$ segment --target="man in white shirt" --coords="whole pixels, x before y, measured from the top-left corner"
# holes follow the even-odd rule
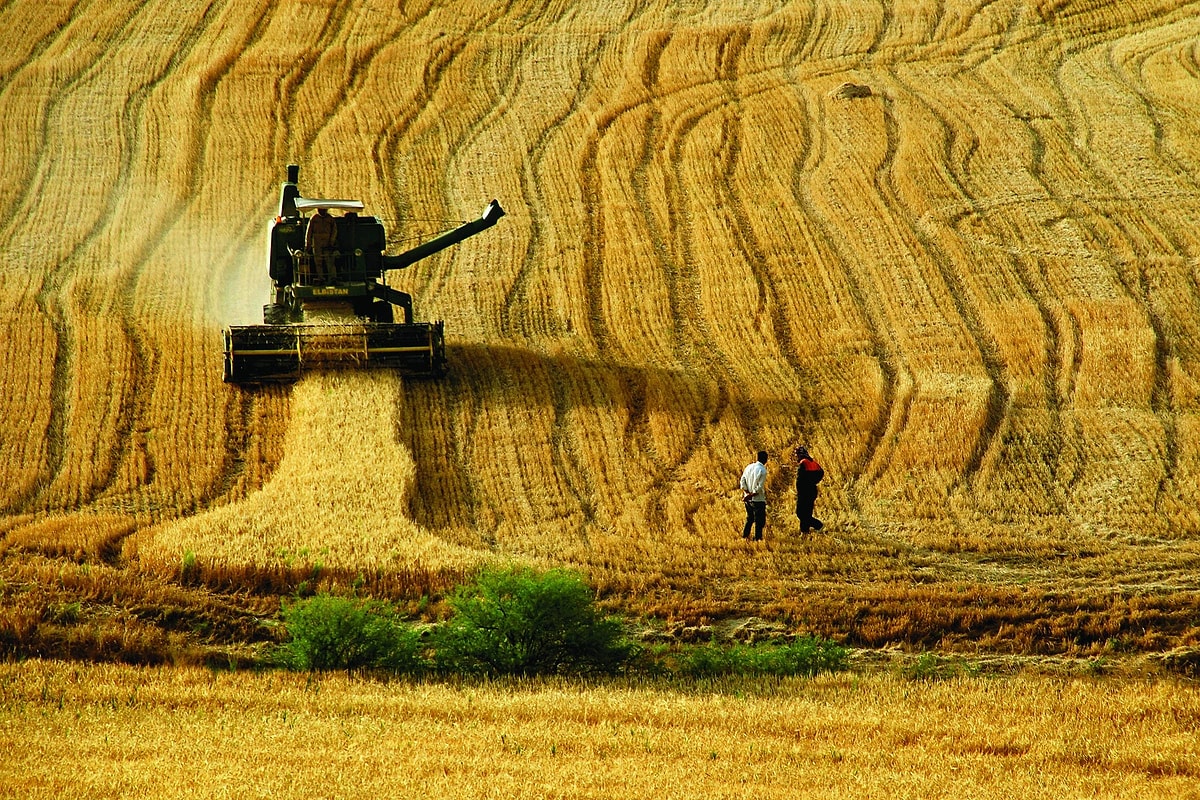
[[[746,519],[743,531],[743,538],[749,539],[752,525],[755,531],[754,541],[762,540],[764,527],[766,522],[766,499],[765,488],[767,477],[766,464],[768,460],[767,451],[758,451],[757,460],[747,465],[742,474],[740,484],[746,509]]]

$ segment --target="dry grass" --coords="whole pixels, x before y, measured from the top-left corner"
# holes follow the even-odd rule
[[[383,2],[117,3],[86,13],[19,0],[0,9],[0,376],[0,521],[7,570],[41,557],[120,571],[167,586],[181,577],[223,590],[289,591],[314,577],[410,599],[437,592],[477,565],[499,557],[582,568],[614,607],[688,621],[763,612],[859,641],[945,642],[1090,652],[1112,635],[1154,646],[1194,642],[1200,538],[1200,243],[1197,237],[1197,16],[1192,3],[797,2],[775,9],[732,2],[677,4],[556,3],[500,9],[469,1],[400,6]],[[300,162],[306,192],[362,198],[400,240],[473,216],[493,196],[510,211],[499,227],[393,277],[424,317],[446,319],[453,372],[445,382],[404,384],[384,376],[312,376],[291,389],[240,390],[220,383],[219,325],[257,321],[267,295],[261,241],[286,161]],[[759,447],[772,452],[770,544],[754,551],[737,540],[736,475]],[[829,534],[803,541],[795,535],[784,454],[807,442],[829,472],[819,507]],[[867,626],[832,610],[883,596],[912,603]],[[975,627],[975,608],[1006,602],[995,626]]]
[[[1195,686],[1164,680],[1105,681],[1031,676],[916,683],[885,674],[760,683],[743,681],[687,686],[547,682],[455,685],[368,682],[332,675],[222,673],[193,669],[144,669],[29,662],[0,669],[0,797],[45,798],[270,796],[275,798],[326,797],[750,797],[948,797],[1195,798],[1200,766],[1196,729],[1200,721],[1200,694]]]

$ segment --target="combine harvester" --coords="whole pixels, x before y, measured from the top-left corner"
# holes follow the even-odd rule
[[[442,322],[418,323],[412,320],[412,297],[385,284],[387,270],[403,269],[494,225],[505,212],[494,199],[479,218],[397,255],[385,255],[385,232],[382,223],[373,216],[358,216],[364,207],[360,201],[304,199],[298,191],[298,165],[287,165],[287,181],[282,184],[278,213],[270,227],[268,270],[274,286],[274,302],[264,306],[264,325],[232,326],[224,330],[224,377],[227,382],[252,383],[295,380],[307,370],[333,368],[390,368],[409,376],[441,376],[447,370]],[[331,248],[306,247],[306,230],[319,214],[326,229],[337,230]],[[394,322],[394,306],[403,310],[403,323]],[[327,212],[341,212],[336,218]]]

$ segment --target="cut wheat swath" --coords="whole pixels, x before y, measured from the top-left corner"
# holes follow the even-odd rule
[[[246,499],[166,526],[152,533],[140,548],[140,557],[148,566],[177,571],[186,556],[213,572],[236,571],[250,566],[329,569],[353,575],[355,570],[386,574],[389,570],[419,568],[467,573],[490,557],[486,550],[453,544],[420,528],[408,515],[416,477],[411,453],[397,442],[396,414],[399,380],[391,374],[315,374],[295,386],[291,422],[281,462],[262,489]]]

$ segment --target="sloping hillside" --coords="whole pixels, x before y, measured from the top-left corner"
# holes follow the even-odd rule
[[[365,577],[396,597],[436,591],[485,560],[515,558],[580,567],[614,607],[687,619],[754,612],[865,643],[964,641],[1020,650],[1183,644],[1200,637],[1200,190],[1200,4],[1184,2],[524,2],[328,0],[14,3],[0,7],[0,465],[0,527],[7,586],[43,585],[65,570],[175,584],[182,572],[211,587],[288,586],[315,571],[334,581]],[[263,239],[287,162],[301,164],[301,187],[316,196],[359,198],[389,225],[395,248],[475,215],[495,196],[509,213],[495,228],[391,278],[414,296],[418,319],[445,319],[452,372],[444,382],[402,382],[393,375],[313,375],[292,386],[247,390],[222,384],[220,327],[257,321],[268,293]],[[743,543],[737,477],[758,448],[772,453],[768,544]],[[828,472],[817,508],[828,530],[802,539],[792,509],[790,451],[805,442]]]

